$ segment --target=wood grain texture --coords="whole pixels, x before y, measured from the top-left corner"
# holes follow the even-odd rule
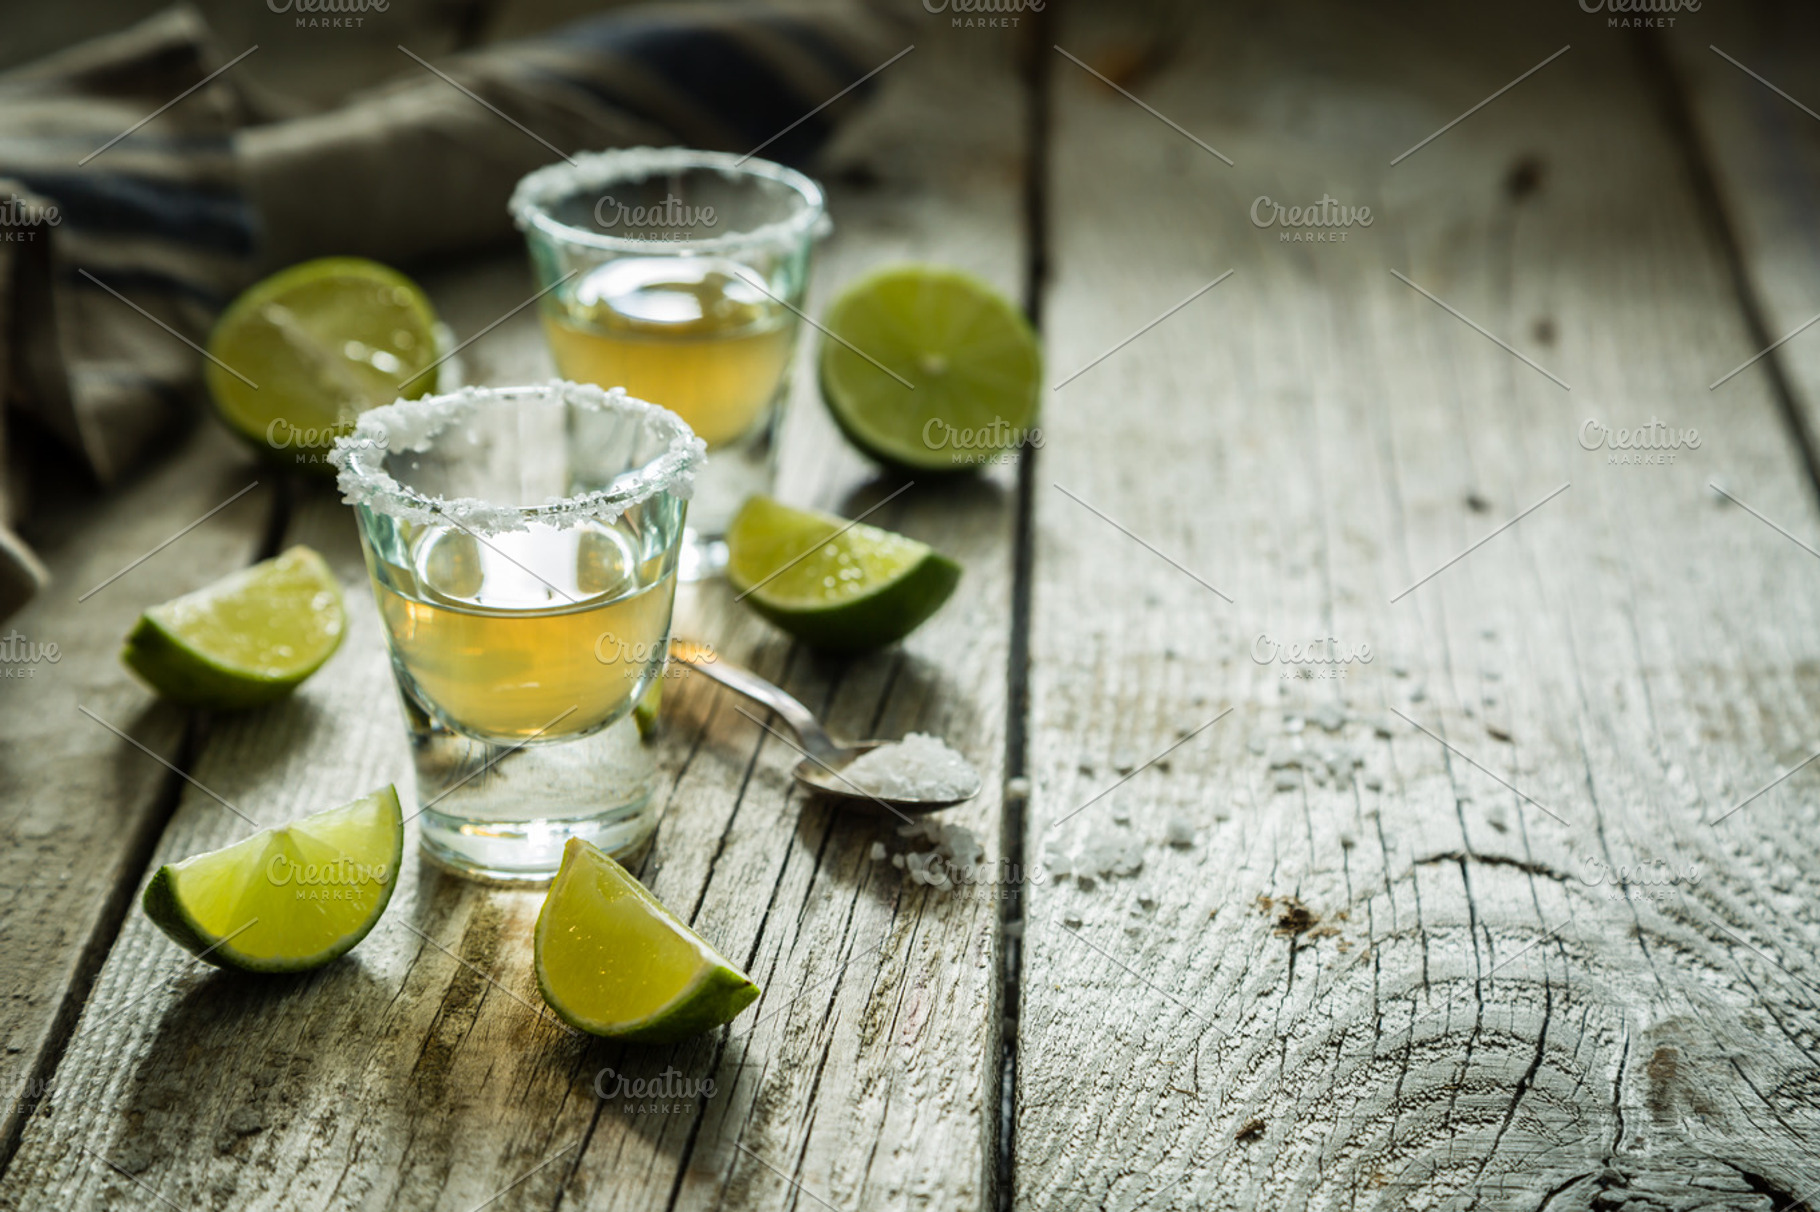
[[[1125,839],[1142,869],[1033,888],[1020,1016],[1014,1196],[1020,1208],[1781,1208],[1813,1196],[1815,1162],[1813,767],[1712,823],[1815,750],[1816,563],[1772,530],[1705,489],[1708,478],[1750,487],[1753,507],[1811,529],[1813,499],[1774,403],[1756,381],[1715,399],[1710,374],[1752,353],[1723,264],[1631,46],[1584,14],[1314,5],[1197,15],[1158,40],[1159,14],[1066,9],[1055,41],[1236,162],[1230,167],[1065,60],[1056,63],[1048,340],[1057,383],[1231,268],[1234,275],[1052,395],[1036,505],[1032,691],[1032,853]],[[1580,443],[1585,422],[1638,428],[1654,416],[1706,438],[1672,464],[1618,465]],[[1326,195],[1375,215],[1339,242],[1289,242],[1250,221],[1255,198],[1306,206]],[[1339,680],[1286,678],[1297,666],[1255,661],[1259,637],[1372,646]],[[1390,161],[1561,46],[1573,51],[1391,168]],[[1567,391],[1392,275],[1397,271],[1572,386]],[[1571,487],[1409,593],[1404,590],[1567,482]],[[1193,828],[1193,846],[1164,845],[1171,816]]]
[[[1820,260],[1820,117],[1820,18],[1810,6],[1760,5],[1716,6],[1680,23],[1673,38],[1660,40],[1661,51],[1686,99],[1692,139],[1710,170],[1752,305],[1762,316],[1756,351],[1774,345],[1774,351],[1731,377],[1737,362],[1713,368],[1714,393],[1724,398],[1746,379],[1785,394],[1817,452],[1820,447],[1820,288],[1813,269]]]
[[[680,678],[666,685],[664,822],[645,874],[655,892],[766,987],[764,999],[728,1030],[672,1049],[622,1049],[574,1036],[543,1009],[531,971],[531,931],[542,893],[476,888],[409,862],[384,921],[348,958],[306,977],[248,982],[187,961],[136,912],[128,919],[57,1074],[62,1098],[32,1124],[6,1178],[0,1206],[75,1208],[155,1203],[243,1208],[475,1208],[651,1208],[733,1206],[979,1207],[988,1200],[998,1076],[997,903],[983,888],[946,896],[913,887],[867,852],[896,822],[838,817],[794,792],[787,772],[797,759],[711,685]],[[788,686],[843,734],[890,736],[916,728],[949,735],[985,773],[987,792],[951,817],[996,841],[1003,732],[1013,496],[1004,470],[973,483],[913,487],[867,519],[935,543],[968,566],[956,598],[903,647],[847,664],[815,660],[732,602],[723,585],[684,591],[676,627]],[[842,284],[887,258],[953,261],[1015,293],[1024,261],[1017,190],[1021,97],[1003,43],[936,34],[881,81],[887,99],[829,155],[836,234],[821,252],[812,313]],[[194,767],[197,780],[262,823],[281,821],[404,776],[403,732],[349,514],[326,490],[303,489],[286,538],[322,549],[347,588],[351,622],[344,650],[289,702],[218,724]],[[858,513],[896,490],[845,448],[822,413],[809,376],[799,373],[782,457],[785,498]],[[474,333],[533,289],[517,258],[452,271],[429,286],[458,334]],[[551,372],[529,311],[499,327],[465,353],[473,381],[539,380]],[[249,828],[209,796],[185,794],[153,861],[226,844]],[[682,1098],[628,1098],[617,1081],[665,1078],[693,1091]]]
[[[212,581],[255,558],[271,524],[276,476],[207,419],[158,462],[102,496],[84,474],[50,453],[29,455],[33,500],[25,532],[56,578],[51,590],[4,627],[24,645],[57,644],[59,660],[8,664],[0,689],[0,944],[6,948],[8,980],[0,1013],[0,1167],[10,1157],[26,1116],[54,1094],[53,1064],[178,794],[179,777],[77,710],[79,704],[168,760],[182,762],[198,721],[150,693],[117,661],[121,642],[141,609]],[[405,38],[428,53],[445,46],[448,14],[426,5],[393,6],[388,23],[391,39],[322,56],[323,30],[304,31],[267,8],[205,4],[206,17],[232,53],[263,40],[264,63],[320,88],[319,98],[400,70],[396,40]],[[16,10],[0,60],[10,67],[149,17],[165,6],[153,0]],[[260,486],[92,596],[84,596],[257,479]],[[269,71],[251,86],[255,92],[274,84]]]
[[[158,701],[117,660],[122,640],[143,608],[195,588],[247,562],[258,547],[272,503],[269,484],[257,487],[154,555],[152,551],[265,475],[250,455],[212,427],[189,437],[166,464],[99,498],[70,468],[44,467],[57,477],[27,535],[55,578],[42,595],[7,623],[0,692],[0,939],[7,975],[0,1015],[0,1166],[10,1154],[26,1117],[55,1097],[49,1069],[125,909],[124,901],[171,806],[176,778],[132,743],[176,761],[191,721],[188,712]],[[83,716],[83,707],[107,724]]]

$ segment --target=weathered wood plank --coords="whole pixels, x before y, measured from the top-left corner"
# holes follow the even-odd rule
[[[51,590],[5,626],[26,645],[57,644],[59,660],[9,662],[0,693],[1,836],[9,843],[0,854],[0,936],[15,974],[0,1012],[0,1167],[10,1157],[26,1116],[56,1089],[45,1066],[53,1063],[174,802],[179,779],[134,747],[133,741],[175,762],[194,721],[189,712],[158,701],[118,663],[119,644],[140,610],[214,579],[255,557],[269,527],[275,476],[210,420],[126,485],[102,497],[79,471],[54,457],[33,467],[32,508],[24,532],[57,578]],[[304,31],[260,5],[257,15],[221,9],[217,31],[233,47],[262,39],[265,63],[283,76],[333,92],[353,80],[345,53],[324,72],[322,30]],[[8,67],[151,16],[160,4],[124,3],[14,13],[0,58]],[[256,480],[260,486],[91,598],[84,595]],[[448,15],[393,7],[393,34],[443,32]],[[368,41],[367,82],[398,71],[396,46]],[[131,736],[130,743],[78,713],[79,705]],[[424,44],[426,53],[447,43],[443,35]]]
[[[765,985],[766,998],[728,1031],[673,1049],[618,1049],[573,1037],[542,1008],[530,970],[530,932],[542,895],[471,887],[409,863],[384,922],[348,959],[301,980],[248,982],[187,966],[137,913],[127,922],[57,1076],[72,1095],[31,1127],[6,1182],[20,1203],[83,1207],[150,1197],[258,1208],[390,1208],[495,1206],[682,1207],[828,1202],[884,1207],[983,1205],[993,1167],[990,1137],[997,1101],[996,902],[986,895],[940,896],[913,888],[866,853],[892,824],[835,817],[790,790],[795,753],[769,738],[721,691],[683,678],[668,684],[662,764],[676,774],[647,874],[654,890]],[[790,686],[843,733],[895,735],[916,727],[948,734],[985,772],[988,792],[953,816],[995,843],[1003,728],[1013,496],[1005,470],[974,485],[911,489],[869,519],[936,542],[968,564],[957,599],[899,650],[846,664],[810,659],[712,585],[682,595],[677,626]],[[1003,43],[936,35],[885,77],[885,102],[830,155],[837,233],[822,252],[816,297],[891,256],[951,260],[1015,292],[1023,267],[1016,169],[1020,98]],[[352,623],[344,651],[289,703],[219,725],[194,769],[198,780],[260,821],[277,821],[403,776],[403,735],[349,516],[322,491],[304,493],[286,539],[318,545],[346,583]],[[856,513],[892,489],[841,445],[815,399],[811,374],[799,374],[783,457],[783,496]],[[473,332],[532,291],[516,259],[453,274],[432,288],[457,332]],[[471,377],[494,383],[549,375],[534,319],[526,312],[469,350]],[[200,794],[185,796],[156,853],[159,861],[225,843],[247,827]],[[615,1081],[658,1078],[670,1068],[678,1081],[715,1083],[709,1096],[630,1100]]]
[[[134,747],[134,743],[176,761],[190,713],[158,701],[118,662],[119,645],[140,611],[244,564],[257,550],[271,507],[270,485],[259,485],[156,554],[153,550],[266,475],[249,455],[213,426],[188,438],[172,460],[103,497],[74,482],[72,468],[59,467],[25,533],[54,574],[50,588],[6,624],[0,696],[0,944],[7,957],[6,995],[0,1002],[0,1163],[11,1154],[24,1118],[56,1092],[47,1066],[72,1023],[172,801],[175,777]]]
[[[1684,93],[1696,152],[1712,176],[1752,303],[1761,313],[1761,330],[1749,355],[1773,345],[1775,349],[1747,368],[1737,369],[1744,357],[1712,369],[1713,393],[1727,399],[1744,379],[1784,392],[1820,455],[1820,291],[1814,266],[1820,263],[1820,118],[1820,17],[1809,7],[1762,4],[1714,6],[1683,22],[1688,30],[1660,44]]]
[[[1315,3],[1237,14],[1208,9],[1164,45],[1071,8],[1055,41],[1101,70],[1162,63],[1126,87],[1236,162],[1228,166],[1064,60],[1055,65],[1054,284],[1044,307],[1056,383],[1230,268],[1234,276],[1052,395],[1038,494],[1032,689],[1032,851],[1133,838],[1142,870],[1033,889],[1020,1015],[1015,1191],[1018,1206],[1155,1208],[1785,1207],[1814,1187],[1813,896],[1812,769],[1711,823],[1813,750],[1817,566],[1783,538],[1704,488],[1709,477],[1746,485],[1765,515],[1813,526],[1811,495],[1772,402],[1754,381],[1716,400],[1709,372],[1753,353],[1718,253],[1631,49],[1573,8],[1530,17],[1431,6],[1399,15]],[[1672,465],[1616,466],[1578,442],[1585,421],[1638,428],[1654,416],[1706,436]],[[1282,243],[1248,216],[1258,196],[1303,206],[1327,195],[1375,214],[1340,243]],[[1254,662],[1257,637],[1370,644],[1374,657],[1335,680],[1283,679],[1295,666]],[[1573,51],[1392,168],[1390,160],[1566,43]],[[1573,386],[1568,392],[1392,276],[1395,269]],[[1567,481],[1572,487],[1407,595],[1404,590]],[[1163,844],[1172,815],[1194,829],[1191,848]],[[1057,489],[1068,490],[1158,550],[1148,551]]]

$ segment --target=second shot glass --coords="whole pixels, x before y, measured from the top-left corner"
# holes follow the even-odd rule
[[[775,443],[815,238],[826,230],[823,192],[813,179],[765,160],[677,148],[636,148],[580,155],[533,172],[519,182],[509,206],[524,233],[538,283],[543,324],[558,371],[564,378],[618,388],[674,411],[706,442],[710,457],[697,479],[682,556],[682,579],[710,576],[725,566],[724,530],[747,495],[769,491]]]

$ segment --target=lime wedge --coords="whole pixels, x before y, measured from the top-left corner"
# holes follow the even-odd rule
[[[1036,335],[1020,311],[989,286],[961,272],[933,266],[903,265],[880,270],[847,287],[824,316],[824,328],[839,340],[823,337],[818,358],[822,396],[841,430],[861,450],[887,465],[920,472],[968,470],[1021,443],[1038,413],[1042,361]]]
[[[411,279],[381,264],[359,258],[335,257],[303,262],[260,281],[238,297],[223,313],[208,341],[207,384],[220,415],[234,431],[277,460],[329,471],[325,453],[361,412],[403,397],[419,397],[434,389],[434,374],[426,373],[437,360],[436,315],[424,292]]]
[[[535,936],[535,968],[543,998],[563,1021],[590,1034],[648,1043],[672,1043],[729,1022],[760,995],[760,989],[678,919],[619,864],[587,841],[573,837],[566,845],[562,864],[538,918]]]
[[[867,651],[900,640],[932,615],[950,596],[961,576],[961,565],[922,543],[888,531],[822,513],[791,508],[766,497],[752,497],[742,508],[727,532],[730,582],[761,615],[810,646],[839,654]]]
[[[145,913],[174,941],[209,963],[226,968],[265,972],[294,972],[318,967],[346,953],[370,932],[390,901],[402,857],[403,825],[397,792],[390,785],[363,798],[256,834],[234,845],[159,867],[141,899]]]
[[[649,740],[656,736],[660,726],[662,683],[661,677],[654,681],[635,706],[633,716],[640,739]]]
[[[323,558],[307,546],[298,546],[196,591],[145,611],[126,640],[121,659],[168,699],[215,711],[255,706],[279,698],[316,671],[338,648],[346,625],[339,586]]]

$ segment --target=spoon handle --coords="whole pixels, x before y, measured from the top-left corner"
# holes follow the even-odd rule
[[[757,675],[718,656],[707,644],[673,637],[669,649],[670,658],[684,663],[715,681],[771,709],[793,730],[809,756],[820,761],[830,760],[843,751],[831,738],[810,710],[793,696]]]

